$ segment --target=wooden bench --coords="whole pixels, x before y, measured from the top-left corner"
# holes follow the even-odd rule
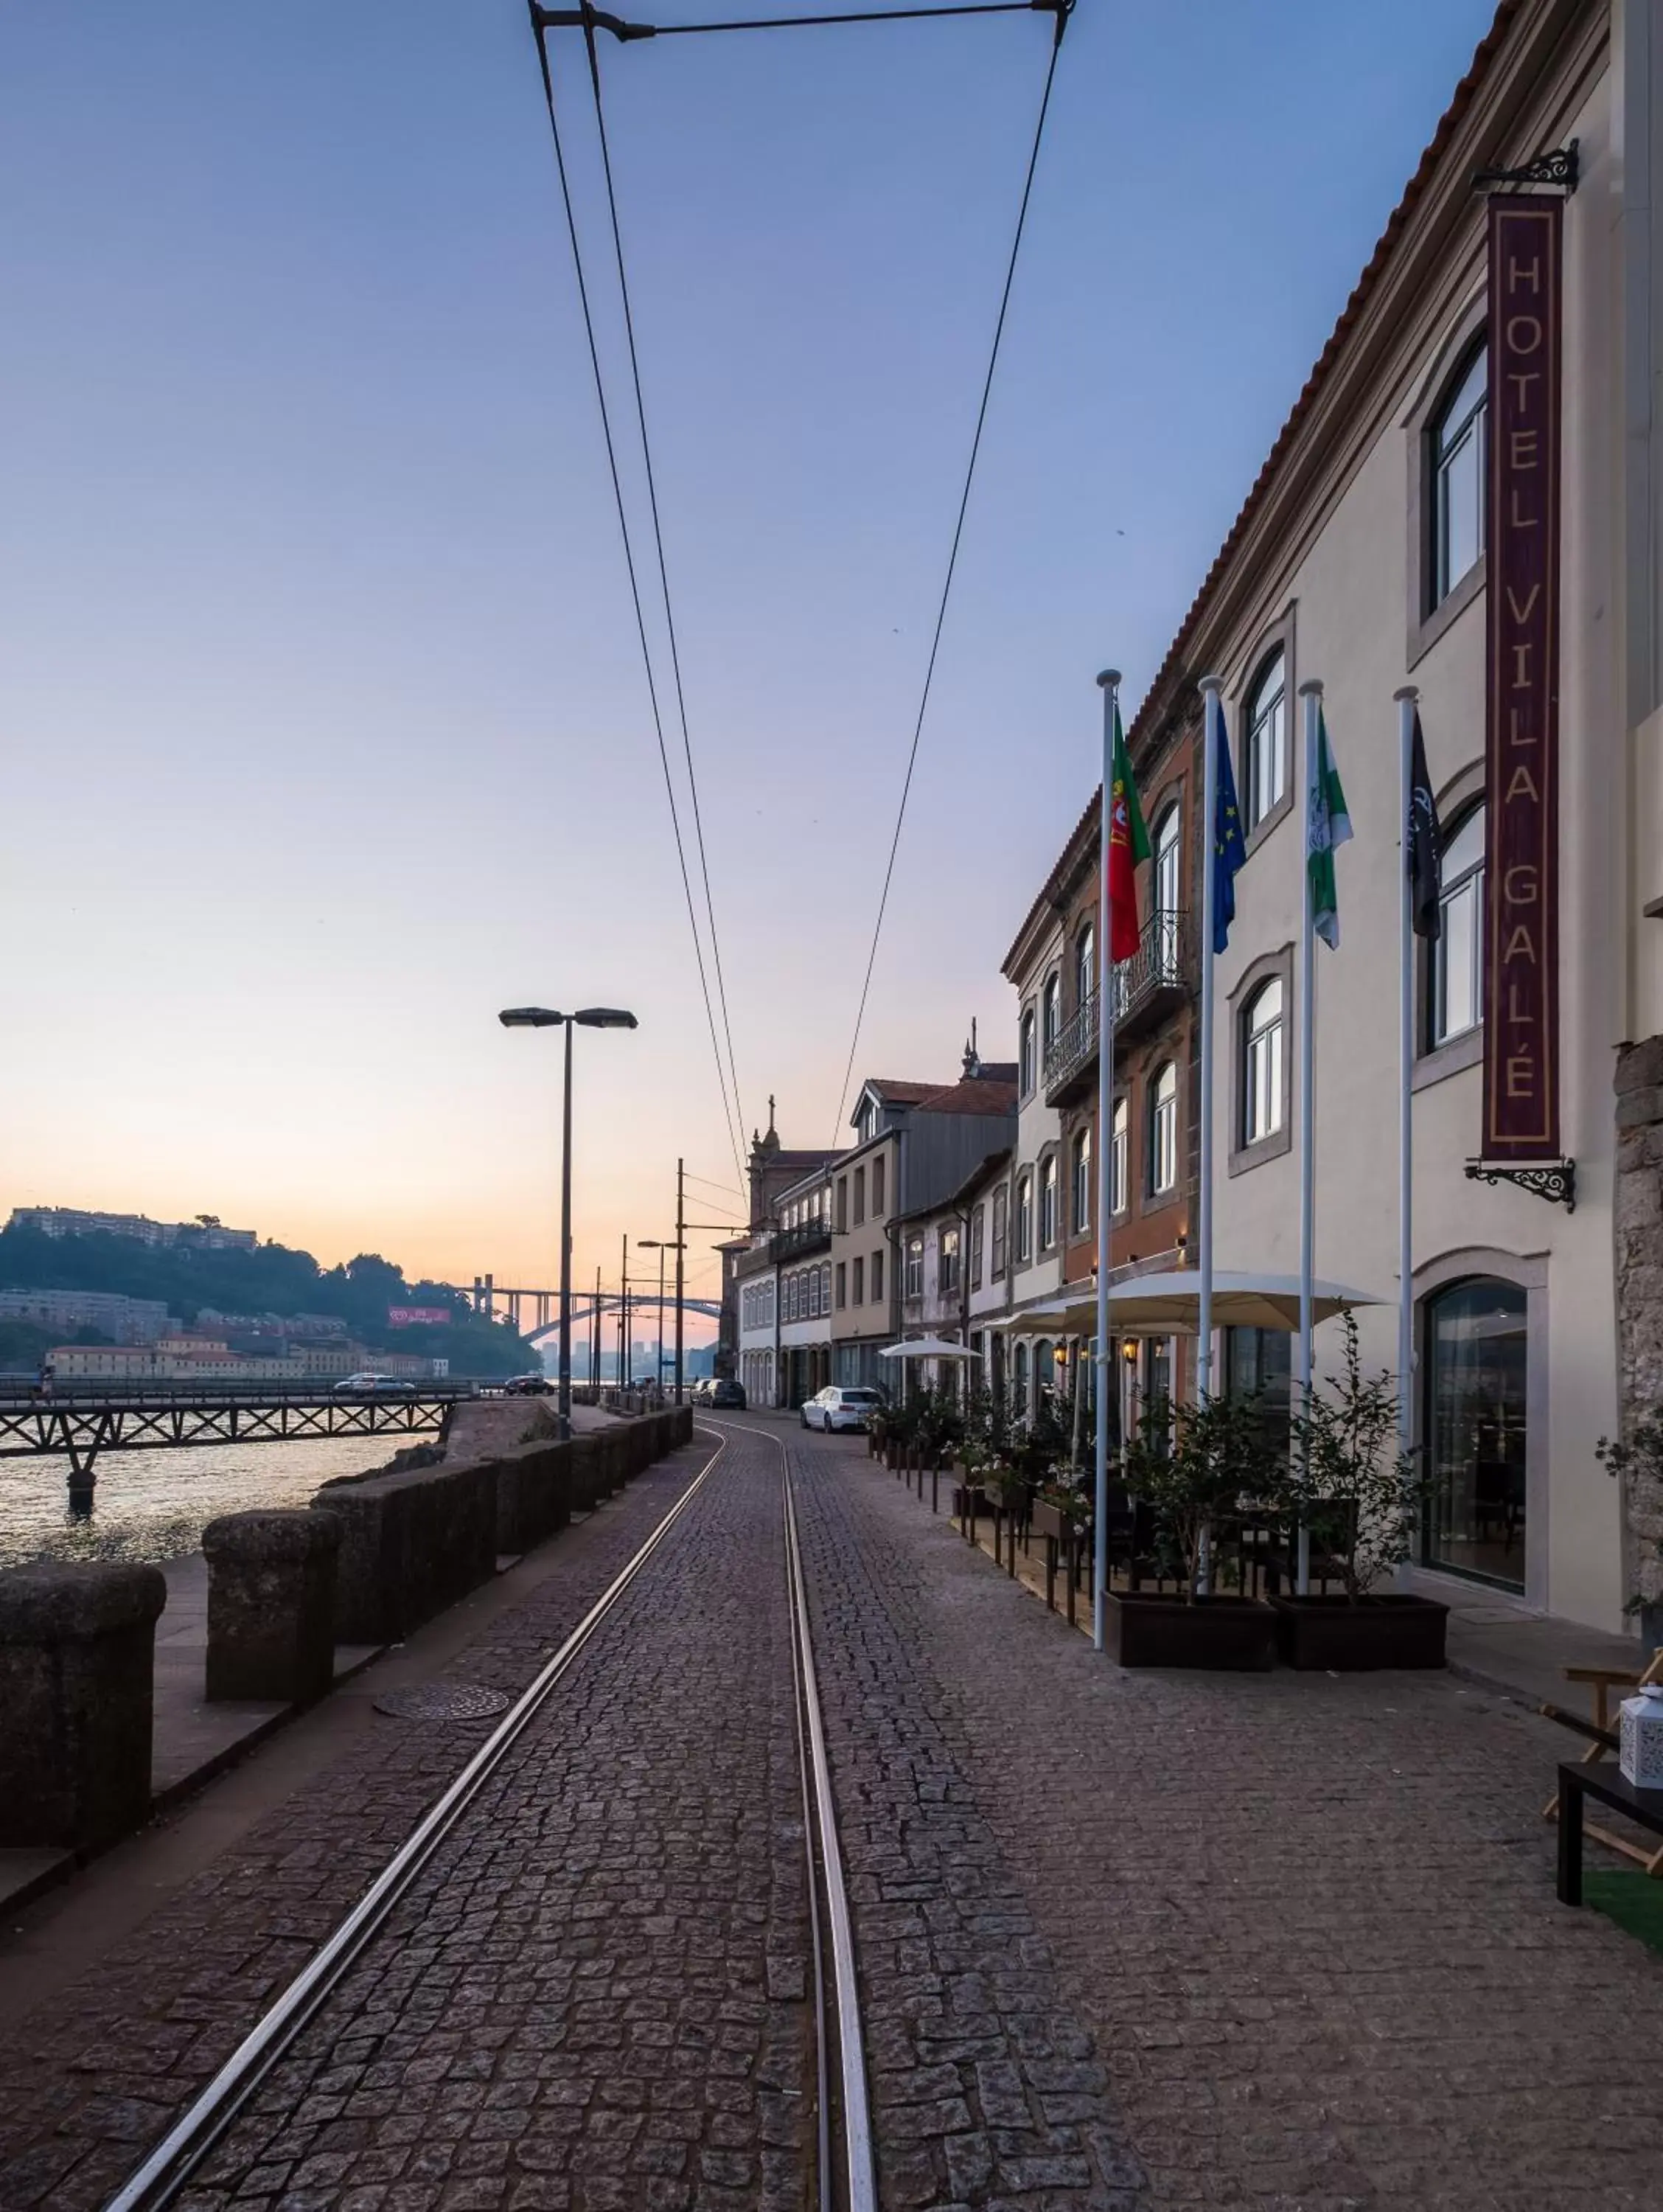
[[[1557,1795],[1557,1897],[1563,1905],[1580,1905],[1582,1900],[1583,1799],[1588,1795],[1663,1838],[1663,1790],[1636,1789],[1617,1769],[1593,1768],[1585,1764],[1561,1764]],[[1618,1844],[1631,1855],[1643,1859],[1648,1856],[1632,1844]],[[1605,1842],[1616,1840],[1602,1831],[1593,1831]]]

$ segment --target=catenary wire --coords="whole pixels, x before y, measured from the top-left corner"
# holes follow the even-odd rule
[[[837,1144],[869,995],[956,564],[1037,166],[1067,15],[1059,11],[1008,262],[913,731],[843,1080],[838,1100],[831,1143]]]
[[[743,1143],[743,1118],[693,753],[649,436],[604,109],[599,68],[592,21],[584,25],[598,133],[640,441],[674,686],[689,787],[711,949],[738,1131]]]
[[[743,1177],[741,1148],[719,1044],[666,744],[622,484],[556,112],[553,82],[543,37],[534,8],[531,21],[572,251],[635,618],[645,666],[653,723],[671,811],[671,824],[729,1136],[737,1174]]]

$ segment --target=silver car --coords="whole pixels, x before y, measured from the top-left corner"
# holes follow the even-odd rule
[[[804,1402],[800,1409],[801,1425],[805,1428],[816,1427],[827,1432],[840,1431],[865,1431],[871,1416],[883,1402],[879,1392],[872,1389],[829,1386]]]

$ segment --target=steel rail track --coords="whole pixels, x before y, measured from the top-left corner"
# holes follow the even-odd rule
[[[340,1984],[355,1962],[635,1577],[699,1492],[728,1446],[723,1436],[711,1458],[428,1812],[341,1924],[247,2035],[180,2119],[106,2204],[106,2212],[161,2212],[176,2199],[264,2079]]]

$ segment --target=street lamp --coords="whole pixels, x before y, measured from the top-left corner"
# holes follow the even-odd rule
[[[639,1025],[634,1013],[621,1009],[591,1007],[567,1015],[539,1006],[504,1009],[498,1017],[504,1028],[539,1028],[565,1026],[562,1133],[559,1350],[557,1402],[562,1437],[571,1434],[571,1266],[572,1036],[573,1027],[634,1029]]]
[[[665,1253],[672,1250],[679,1253],[685,1249],[683,1242],[670,1240],[637,1239],[638,1249],[656,1249],[659,1254],[659,1275],[658,1301],[657,1368],[655,1382],[659,1394],[662,1395],[664,1353]]]

